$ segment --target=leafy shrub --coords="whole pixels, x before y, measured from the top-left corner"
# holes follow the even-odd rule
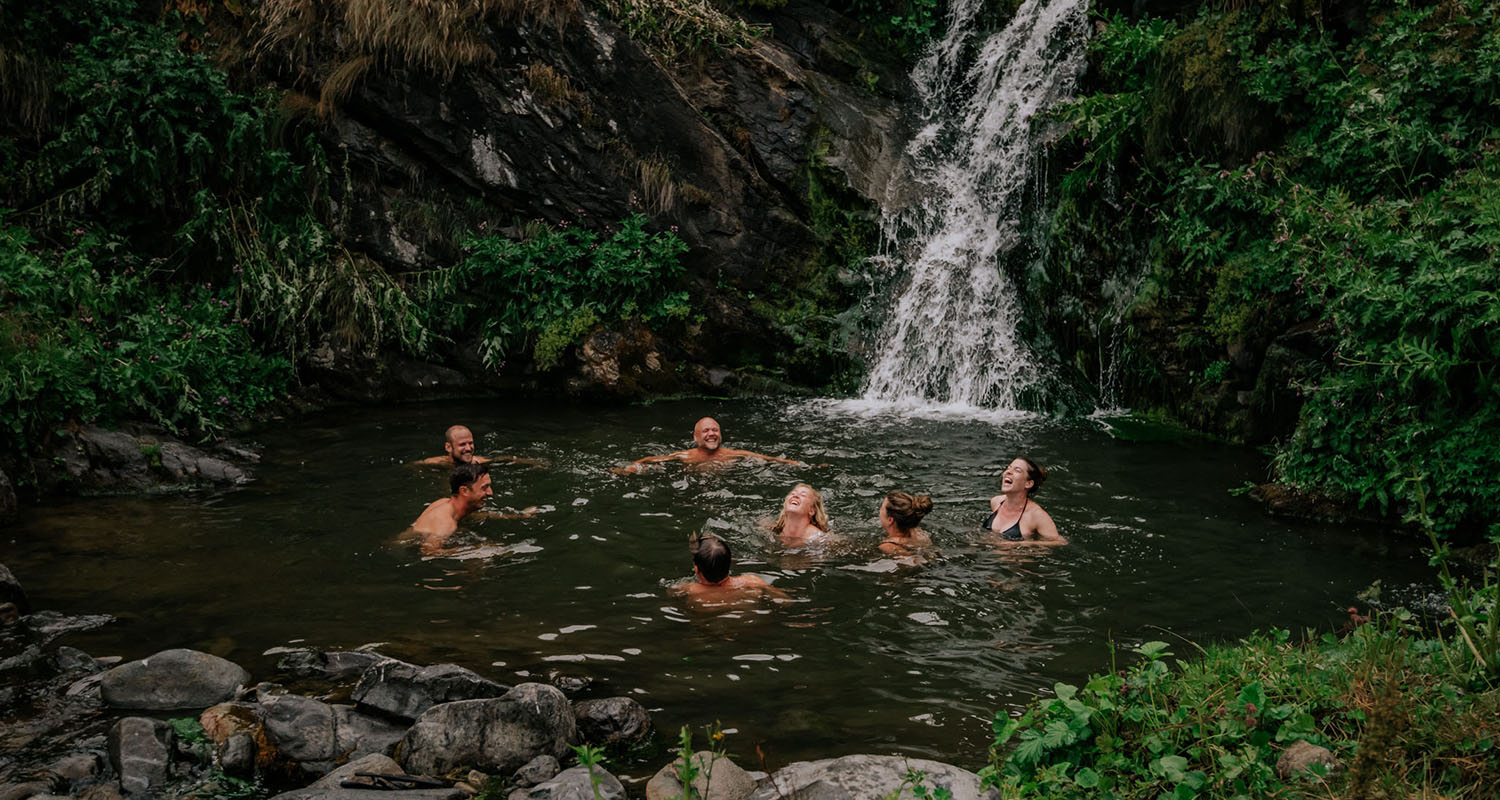
[[[1500,708],[1500,695],[1468,670],[1454,670],[1452,658],[1463,644],[1429,637],[1408,611],[1397,609],[1341,638],[1331,634],[1297,647],[1285,630],[1253,635],[1235,645],[1213,646],[1172,669],[1166,643],[1150,641],[1135,650],[1142,660],[1129,669],[1095,675],[1082,687],[1056,684],[1054,698],[1037,701],[1018,718],[996,715],[990,765],[981,771],[982,780],[1012,798],[1196,798],[1439,796],[1462,798],[1490,797],[1500,778],[1493,752],[1499,741],[1486,718]],[[1326,747],[1349,767],[1328,786],[1300,778],[1284,781],[1275,772],[1280,752],[1299,740]]]
[[[1293,326],[1322,331],[1320,360],[1295,388],[1302,397],[1295,428],[1277,446],[1274,462],[1279,479],[1393,513],[1411,512],[1418,498],[1431,499],[1431,518],[1440,530],[1486,527],[1500,537],[1500,462],[1500,388],[1492,365],[1500,362],[1497,250],[1500,245],[1500,27],[1500,2],[1466,0],[1438,5],[1372,3],[1338,30],[1312,6],[1272,4],[1248,10],[1206,10],[1185,26],[1159,19],[1110,19],[1093,43],[1098,88],[1063,113],[1074,125],[1069,145],[1080,157],[1062,180],[1065,213],[1053,225],[1060,236],[1076,237],[1085,225],[1135,231],[1150,268],[1138,301],[1195,313],[1204,342],[1183,347],[1193,373],[1221,372],[1224,345],[1244,341],[1264,347]],[[1090,258],[1112,246],[1063,241],[1061,258]],[[1119,193],[1098,191],[1116,181]]]
[[[689,312],[686,291],[671,291],[671,284],[683,273],[679,257],[688,247],[672,232],[648,233],[644,215],[632,215],[605,238],[595,231],[567,225],[537,227],[533,235],[519,241],[492,234],[472,236],[463,243],[469,255],[461,264],[431,276],[424,292],[433,328],[450,333],[477,329],[481,339],[481,352],[488,367],[497,368],[507,353],[530,344],[539,369],[554,368],[563,352],[595,324],[633,318],[652,326],[685,318]]]
[[[236,317],[232,291],[205,284],[162,286],[158,266],[133,257],[119,239],[78,231],[77,241],[64,251],[39,251],[28,233],[0,218],[0,422],[8,448],[24,452],[44,439],[51,426],[68,419],[106,422],[143,417],[175,432],[202,436],[223,428],[235,415],[248,413],[279,395],[290,381],[289,362],[261,354],[251,341],[243,319]]]

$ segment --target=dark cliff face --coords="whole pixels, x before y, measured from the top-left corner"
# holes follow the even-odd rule
[[[722,370],[749,354],[776,352],[782,335],[747,300],[768,284],[794,288],[825,245],[811,223],[808,180],[812,162],[858,212],[872,217],[898,163],[904,139],[900,110],[907,88],[903,67],[857,41],[852,23],[813,3],[792,3],[762,19],[762,35],[750,46],[659,60],[598,11],[582,8],[568,23],[490,22],[483,37],[495,58],[455,69],[450,76],[410,66],[378,64],[369,69],[320,127],[345,174],[334,182],[336,228],[346,247],[369,256],[392,273],[446,267],[459,259],[458,237],[480,226],[516,235],[527,220],[601,228],[641,211],[659,228],[674,227],[691,249],[684,258],[694,310],[703,320],[675,341],[653,342],[634,368],[640,380],[601,389],[612,392],[686,389],[724,381]],[[319,87],[304,78],[321,67],[288,59],[273,68],[278,83],[295,92],[317,93]],[[570,386],[591,389],[586,361],[574,358]]]

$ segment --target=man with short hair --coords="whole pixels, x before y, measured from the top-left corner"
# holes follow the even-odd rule
[[[754,600],[764,595],[777,600],[787,600],[787,594],[773,587],[760,577],[752,574],[731,576],[732,553],[727,542],[712,534],[695,534],[690,539],[695,580],[674,587],[676,591],[696,603],[704,605],[720,605],[741,603]]]
[[[439,547],[456,531],[460,520],[478,510],[493,493],[488,465],[483,463],[460,463],[451,473],[449,482],[452,493],[450,497],[442,498],[431,503],[412,524],[411,529],[420,535],[424,548]]]
[[[456,424],[446,429],[444,447],[445,455],[431,457],[415,463],[450,466],[468,463],[486,463],[491,459],[476,454],[474,436],[466,426]]]
[[[809,466],[802,462],[722,446],[722,434],[720,426],[714,418],[704,417],[697,422],[693,430],[694,448],[662,455],[645,457],[634,462],[628,466],[614,471],[624,474],[639,473],[647,465],[672,461],[679,461],[689,465],[724,464],[748,458],[799,466]]]
[[[446,430],[444,445],[445,455],[429,457],[413,463],[420,465],[430,465],[452,467],[462,463],[492,463],[517,464],[537,467],[544,466],[543,462],[532,459],[513,456],[499,456],[494,458],[478,455],[475,451],[475,440],[471,430],[462,425],[453,425]]]

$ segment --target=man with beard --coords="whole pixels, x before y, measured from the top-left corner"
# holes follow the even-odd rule
[[[809,466],[801,462],[723,446],[721,429],[716,420],[706,417],[697,422],[693,431],[694,448],[640,459],[628,466],[615,471],[624,474],[638,473],[651,464],[678,461],[688,465],[725,464],[748,458],[799,466]]]

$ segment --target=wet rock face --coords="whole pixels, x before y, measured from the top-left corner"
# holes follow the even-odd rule
[[[421,667],[394,659],[386,659],[372,665],[364,672],[351,695],[359,705],[406,720],[413,720],[434,705],[453,701],[501,697],[510,691],[509,687],[488,680],[465,668],[450,664],[444,664]]]
[[[256,458],[252,452],[231,446],[212,452],[185,444],[159,431],[142,426],[129,426],[113,431],[95,426],[86,426],[76,431],[65,432],[55,440],[50,454],[51,462],[62,465],[60,472],[44,461],[38,472],[43,490],[54,491],[65,485],[72,492],[86,494],[128,493],[239,485],[249,480],[247,465]]]
[[[581,701],[573,705],[580,736],[588,743],[601,746],[630,745],[644,740],[650,735],[652,728],[649,712],[638,702],[626,696],[602,699]]]
[[[163,721],[141,717],[129,717],[119,720],[109,731],[109,759],[118,777],[123,794],[127,797],[149,797],[167,783],[171,766],[175,738],[170,727]]]
[[[625,800],[626,794],[623,786],[617,778],[599,766],[594,767],[592,777],[588,767],[578,766],[564,771],[547,781],[528,789],[521,789],[511,793],[506,800]],[[593,780],[598,780],[597,795],[593,786]]]
[[[541,754],[564,759],[578,736],[572,710],[565,696],[556,688],[542,684],[528,683],[517,686],[501,698],[451,702],[431,707],[418,718],[399,745],[398,758],[405,769],[417,774],[443,774],[459,766],[468,766],[492,773],[510,773]]]
[[[288,694],[265,698],[259,707],[267,739],[281,757],[299,764],[304,771],[316,774],[327,773],[338,761],[372,754],[389,755],[405,732],[405,728],[359,712],[351,706],[331,705],[309,697]]]
[[[184,649],[174,649],[161,652],[142,660],[122,664],[104,673],[100,684],[101,696],[106,705],[120,709],[159,711],[204,708],[232,698],[241,686],[249,684],[250,674],[238,665],[210,654]]]
[[[657,772],[649,781],[646,788],[647,800],[668,800],[685,796],[723,798],[721,800],[744,800],[756,789],[756,782],[747,772],[725,756],[708,751],[700,751],[692,755],[693,762],[697,770],[690,792],[682,785],[680,778],[683,761],[680,757]],[[799,797],[803,795],[787,795]]]
[[[978,775],[941,762],[892,756],[852,755],[834,759],[794,763],[776,772],[751,795],[751,800],[773,800],[786,797],[815,797],[819,800],[865,800],[869,798],[891,796],[903,789],[906,774],[913,769],[926,773],[925,785],[930,792],[939,788],[946,788],[955,800],[990,800],[999,796],[995,791],[981,792]]]

